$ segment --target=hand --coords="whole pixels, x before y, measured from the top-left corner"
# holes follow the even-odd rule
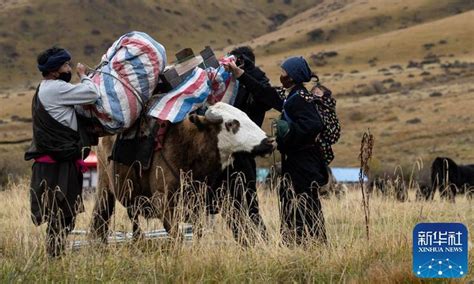
[[[238,67],[234,61],[230,61],[229,63],[224,64],[224,68],[228,71],[229,71],[233,74],[235,78],[239,78],[244,72],[244,70]]]
[[[277,138],[283,138],[289,131],[289,125],[287,121],[281,119],[276,121],[276,129],[277,127],[276,134]]]
[[[79,63],[78,63],[76,67],[76,71],[79,77],[85,76],[86,74],[86,68],[83,64]]]

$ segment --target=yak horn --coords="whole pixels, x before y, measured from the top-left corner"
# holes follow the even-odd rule
[[[215,124],[219,124],[223,122],[223,117],[219,115],[214,113],[209,109],[205,112],[205,117],[210,123]]]

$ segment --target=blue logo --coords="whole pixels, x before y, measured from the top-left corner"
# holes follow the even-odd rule
[[[418,223],[413,230],[413,272],[417,277],[426,278],[460,278],[468,274],[468,232],[466,226],[460,223]]]

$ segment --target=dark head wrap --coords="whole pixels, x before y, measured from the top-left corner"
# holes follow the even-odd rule
[[[52,49],[48,50],[40,56],[42,60],[38,59],[38,64],[37,66],[40,71],[44,73],[58,70],[64,63],[71,60],[71,56],[69,52],[67,50],[58,48],[59,49]]]
[[[312,77],[312,73],[310,68],[306,60],[303,57],[300,56],[296,57],[291,57],[285,60],[281,65],[281,66],[286,72],[291,79],[297,84],[310,81]]]

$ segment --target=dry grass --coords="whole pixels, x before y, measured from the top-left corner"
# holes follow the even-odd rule
[[[268,243],[259,242],[254,248],[242,249],[234,241],[219,216],[213,228],[207,225],[205,235],[200,242],[178,246],[157,240],[132,244],[89,247],[74,251],[68,250],[65,256],[52,261],[46,257],[43,248],[45,227],[35,228],[29,219],[27,184],[25,180],[0,193],[0,245],[1,281],[41,282],[46,281],[71,281],[88,282],[99,281],[116,282],[306,282],[393,283],[420,282],[411,274],[411,235],[415,224],[419,222],[463,222],[471,231],[474,218],[472,202],[460,196],[454,204],[438,200],[428,203],[415,201],[414,192],[410,191],[410,202],[402,203],[378,196],[371,199],[371,239],[368,243],[365,238],[364,221],[360,192],[353,188],[341,199],[323,200],[323,209],[326,216],[329,244],[326,248],[315,243],[307,248],[288,248],[279,246],[277,195],[260,187],[259,194],[263,216],[269,231],[270,239]],[[113,230],[131,230],[125,210],[119,206],[112,223]],[[80,215],[75,229],[88,229],[93,201],[89,198],[86,203],[87,212]],[[145,230],[157,229],[162,225],[155,220],[141,223]],[[474,256],[471,243],[470,258],[470,273],[464,281],[473,280]]]
[[[338,51],[338,56],[328,59],[328,65],[313,68],[336,94],[343,131],[341,141],[335,146],[336,158],[334,166],[356,166],[361,133],[369,127],[375,138],[374,163],[381,168],[410,163],[423,158],[425,170],[434,156],[450,156],[460,163],[474,162],[472,116],[474,84],[472,70],[457,78],[443,82],[424,80],[437,76],[441,79],[446,75],[438,63],[419,69],[406,69],[409,60],[421,61],[429,52],[440,56],[441,62],[474,61],[473,44],[472,1],[445,1],[411,0],[388,1],[370,0],[324,1],[320,6],[311,1],[294,1],[290,6],[280,1],[254,0],[251,6],[245,1],[222,2],[211,0],[200,3],[200,7],[189,6],[187,1],[165,1],[160,10],[153,1],[129,1],[118,7],[111,1],[83,6],[78,2],[15,0],[0,4],[3,25],[1,43],[13,46],[17,55],[4,52],[0,96],[0,142],[31,137],[31,124],[11,120],[12,115],[29,117],[32,93],[38,79],[33,62],[34,55],[44,47],[57,42],[73,50],[76,60],[94,63],[113,40],[123,33],[132,29],[144,30],[166,45],[170,54],[187,45],[197,50],[206,44],[219,47],[245,40],[256,48],[258,62],[276,85],[279,71],[278,64],[285,56],[296,54],[307,56],[322,51]],[[455,205],[437,200],[428,203],[414,201],[414,192],[410,190],[410,202],[400,203],[377,196],[371,199],[371,242],[367,243],[364,236],[364,219],[359,190],[351,190],[344,199],[323,200],[330,243],[329,247],[312,246],[308,249],[279,247],[277,195],[263,190],[259,191],[263,216],[270,232],[270,242],[258,244],[254,249],[241,249],[233,240],[229,231],[219,216],[213,230],[209,227],[201,243],[179,247],[156,241],[117,246],[93,247],[69,252],[60,260],[48,260],[43,249],[45,227],[35,228],[29,219],[27,180],[0,191],[0,247],[1,281],[42,282],[46,281],[191,282],[400,282],[418,282],[411,274],[411,233],[415,223],[423,221],[460,221],[472,229],[474,218],[472,202],[460,197]],[[409,92],[394,91],[384,95],[364,96],[337,96],[359,90],[356,86],[390,78],[401,83]],[[6,161],[20,167],[29,165],[20,161],[26,144],[0,147],[0,152]],[[116,231],[132,231],[126,212],[119,205],[111,227]],[[264,35],[270,24],[268,17],[281,12],[291,16],[304,9],[273,32]],[[329,41],[309,41],[307,33],[317,28],[327,31],[338,30]],[[80,215],[76,229],[88,229],[93,203],[90,197],[86,203],[87,212]],[[144,231],[163,227],[158,220],[141,223]],[[391,70],[389,77],[379,70],[395,64],[404,68],[400,71]],[[54,16],[46,14],[52,4],[65,12]],[[95,46],[95,52],[89,56],[83,53],[87,44]],[[470,273],[466,280],[473,280],[473,255],[471,244]],[[61,27],[54,34],[43,28],[48,25]],[[271,119],[277,117],[277,112],[268,112],[266,132]],[[378,26],[366,24],[385,17],[385,22]],[[337,2],[342,5],[334,10],[322,8]],[[120,16],[124,11],[129,15],[142,15],[131,19]],[[429,97],[434,91],[443,93],[442,97]],[[370,66],[369,60],[378,57],[375,66]],[[428,43],[437,44],[429,50],[423,47]],[[413,124],[406,122],[417,118],[422,122]],[[464,6],[463,13],[457,14],[456,9]],[[431,73],[426,78],[420,75],[424,71]],[[260,164],[268,164],[269,160],[260,160]],[[104,10],[108,11],[109,18],[103,15]]]

